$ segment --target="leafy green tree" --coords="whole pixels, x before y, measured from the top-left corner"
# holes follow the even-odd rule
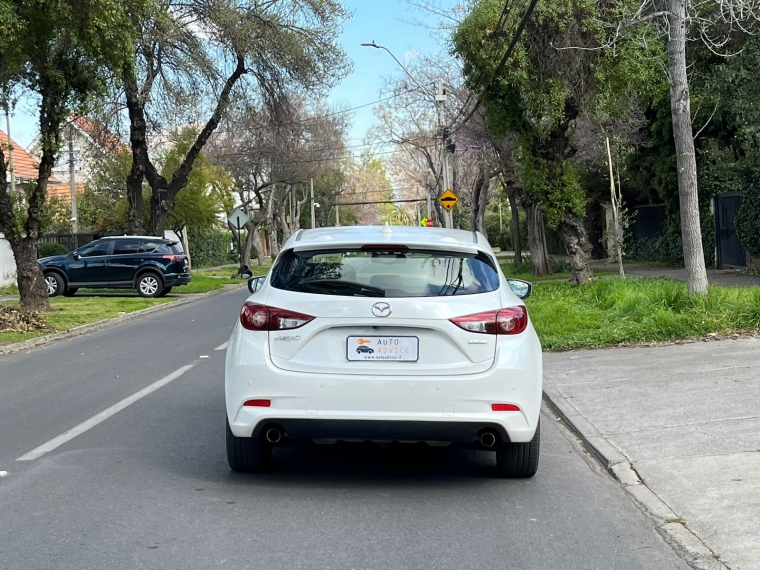
[[[588,283],[590,276],[589,261],[591,248],[584,225],[587,198],[576,167],[570,160],[575,152],[572,140],[572,125],[583,114],[620,114],[621,102],[633,78],[652,75],[642,60],[644,54],[632,43],[620,45],[616,52],[600,49],[606,40],[606,29],[601,25],[603,5],[590,0],[560,0],[538,4],[512,54],[501,69],[495,54],[504,54],[512,37],[503,30],[515,30],[522,14],[511,11],[502,27],[504,3],[499,0],[479,0],[453,35],[454,50],[464,59],[464,72],[472,89],[478,93],[487,110],[488,125],[499,137],[516,132],[518,136],[516,155],[523,192],[542,210],[548,227],[559,229],[567,254],[571,257],[572,283]],[[537,217],[528,210],[529,225]]]
[[[77,205],[80,227],[90,231],[107,234],[121,234],[127,231],[125,208],[125,199],[127,194],[126,179],[131,167],[131,153],[126,149],[113,156],[109,156],[99,161],[86,183],[83,191],[77,196]]]
[[[205,154],[200,153],[196,159],[185,189],[177,197],[168,219],[168,226],[180,235],[187,226],[197,229],[208,229],[220,223],[220,216],[224,219],[223,215],[233,209],[233,194],[236,190],[234,180],[222,167],[212,163]],[[194,136],[193,131],[186,131],[165,155],[159,159],[163,173],[173,172],[177,169],[193,142]]]
[[[5,151],[0,148],[0,229],[9,241],[16,261],[21,307],[34,310],[47,310],[49,306],[42,273],[36,259],[37,242],[43,231],[48,182],[61,145],[61,127],[71,110],[79,108],[92,96],[104,90],[107,75],[106,68],[124,60],[124,54],[133,51],[134,39],[133,16],[137,16],[144,8],[143,0],[37,0],[33,2],[11,2],[1,0],[0,8],[0,94],[7,109],[10,94],[15,89],[35,93],[39,99],[39,124],[41,140],[41,156],[37,180],[30,192],[22,196],[23,208],[13,208],[13,202],[18,198],[9,194]]]
[[[122,66],[125,99],[130,119],[130,142],[134,163],[127,179],[129,202],[129,228],[132,233],[142,226],[145,206],[142,197],[142,182],[146,179],[151,188],[148,232],[158,235],[162,233],[177,196],[186,186],[195,161],[228,110],[235,90],[244,90],[249,98],[262,100],[269,111],[279,116],[287,114],[287,95],[290,88],[318,92],[338,80],[349,67],[344,53],[337,43],[337,36],[348,13],[337,0],[284,0],[228,2],[224,0],[168,0],[162,8],[141,21],[141,37],[128,66]],[[173,111],[192,109],[198,122],[199,109],[211,109],[175,170],[164,173],[154,164],[148,151],[147,136],[148,115],[157,100]]]

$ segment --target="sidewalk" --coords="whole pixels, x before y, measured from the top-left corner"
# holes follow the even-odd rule
[[[695,567],[740,570],[760,569],[760,339],[743,339],[657,347],[595,350],[544,354],[545,395],[555,409],[581,436],[588,447],[607,464],[633,498],[658,520],[660,530],[672,541],[678,544]]]
[[[745,287],[760,286],[760,276],[743,274],[731,269],[718,270],[714,269],[707,269],[709,284],[728,286]],[[643,277],[663,277],[686,282],[686,270],[682,267],[661,267],[644,264],[632,263],[624,263],[624,269],[627,275],[631,275]],[[617,262],[610,263],[605,260],[592,260],[591,265],[592,269],[601,269],[617,271]],[[760,568],[760,562],[757,567]]]

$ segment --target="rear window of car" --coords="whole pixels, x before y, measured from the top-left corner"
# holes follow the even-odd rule
[[[486,255],[409,249],[363,251],[359,249],[349,249],[299,252],[287,251],[273,269],[270,283],[273,287],[288,291],[326,295],[384,297],[428,297],[477,294],[496,290],[499,285],[498,273]]]
[[[181,247],[178,243],[161,243],[154,249],[150,252],[152,253],[171,254],[180,255],[184,253]]]

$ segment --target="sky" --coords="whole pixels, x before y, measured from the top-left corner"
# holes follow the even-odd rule
[[[388,48],[401,62],[406,62],[420,54],[434,53],[442,49],[428,29],[414,25],[412,21],[426,21],[434,26],[436,19],[425,12],[408,4],[402,0],[344,0],[343,5],[353,12],[353,17],[346,22],[340,40],[345,51],[354,64],[354,71],[333,89],[328,99],[329,103],[355,107],[379,100],[384,77],[400,76],[403,72],[389,54],[383,50],[360,46],[360,44],[374,41]],[[20,100],[11,119],[12,138],[22,146],[28,147],[38,132],[38,125],[33,100]],[[374,122],[373,105],[354,110],[353,125],[349,132],[347,144],[351,146],[363,143],[365,135]],[[3,120],[0,129],[7,130]]]

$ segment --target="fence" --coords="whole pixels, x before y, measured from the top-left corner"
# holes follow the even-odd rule
[[[665,205],[647,205],[633,208],[635,214],[628,231],[632,242],[633,241],[643,238],[655,238],[661,235],[665,229]]]
[[[95,233],[80,233],[78,234],[53,234],[40,238],[39,243],[59,243],[65,245],[70,252],[90,242],[100,238],[102,235]]]

